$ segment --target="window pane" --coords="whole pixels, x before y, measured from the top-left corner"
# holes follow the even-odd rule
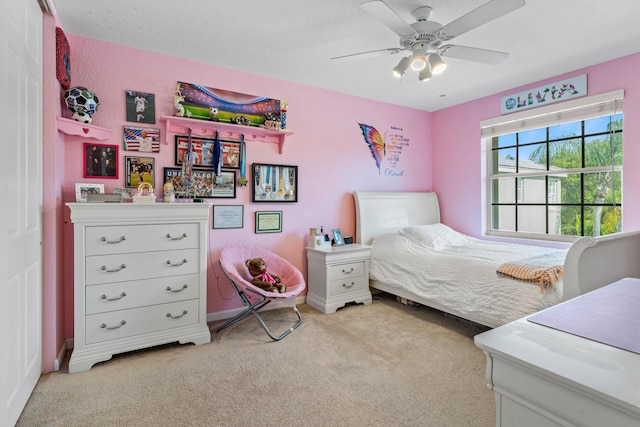
[[[582,174],[568,174],[566,175],[555,175],[549,179],[552,180],[557,181],[556,185],[559,186],[560,198],[556,203],[567,204],[582,204],[581,178]]]
[[[516,148],[510,148],[495,150],[492,152],[493,162],[492,174],[507,173],[516,173]]]
[[[550,158],[549,162],[550,166],[550,170],[578,168],[582,168],[582,148],[581,139],[577,138],[575,139],[571,139],[552,142],[549,142],[549,146]]]
[[[518,144],[522,145],[523,144],[527,144],[529,143],[545,141],[546,139],[546,128],[539,128],[518,133]]]
[[[510,134],[506,135],[502,135],[495,137],[492,138],[492,148],[498,148],[510,146],[515,146],[516,144],[516,134]]]
[[[541,233],[546,233],[546,206],[518,206],[518,231],[524,232]]]
[[[622,160],[622,150],[621,135],[617,134],[610,137],[608,134],[604,135],[585,138],[585,166],[590,167],[605,166],[613,164],[620,165]]]
[[[622,114],[618,114],[613,116],[605,116],[587,120],[585,122],[585,135],[595,134],[598,133],[609,132],[612,130],[619,130],[623,127],[621,127]]]
[[[585,207],[585,225],[584,236],[600,236],[622,231],[621,212],[620,207],[604,206],[604,207],[597,206],[593,207]]]
[[[547,199],[547,190],[545,176],[527,176],[525,177],[518,178],[519,182],[519,188],[521,188],[521,193],[519,196],[518,201],[524,203],[545,203]]]
[[[574,136],[582,135],[581,122],[573,122],[550,127],[549,128],[549,140],[555,140],[564,138],[568,138]]]
[[[549,226],[548,233],[555,235],[562,235],[562,211],[568,207],[562,206],[550,206],[547,208],[548,216],[548,222]]]
[[[554,216],[555,223],[553,227],[550,226],[550,233],[559,229],[560,230],[558,234],[572,236],[580,236],[581,234],[582,210],[580,206],[559,206],[559,216]],[[551,207],[550,212],[551,214]]]
[[[528,172],[546,170],[546,161],[547,157],[546,144],[535,144],[519,147],[518,168],[518,172]]]
[[[584,202],[591,204],[601,204],[605,203],[610,204],[621,204],[621,171],[606,172],[600,172],[584,174]]]
[[[511,206],[493,206],[492,211],[493,211],[492,220],[492,229],[502,231],[515,231],[515,205]]]
[[[503,178],[499,179],[492,179],[492,203],[515,203],[516,199],[516,178]]]

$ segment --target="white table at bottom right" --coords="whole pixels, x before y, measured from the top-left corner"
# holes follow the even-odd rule
[[[609,345],[539,324],[524,318],[475,336],[475,344],[483,350],[487,358],[486,374],[489,388],[495,393],[498,426],[536,427],[557,426],[613,427],[640,426],[640,354]],[[628,319],[623,316],[618,321],[635,342],[640,343],[640,328],[636,325],[629,325]],[[637,285],[638,292],[633,296],[634,306],[640,311],[640,298],[640,279],[622,279],[627,284]],[[554,309],[561,314],[566,305],[590,294],[586,294],[546,310]],[[608,292],[609,299],[602,302],[610,305],[612,293]],[[628,303],[630,296],[621,294],[619,299],[624,298]],[[605,287],[592,292],[604,291]]]

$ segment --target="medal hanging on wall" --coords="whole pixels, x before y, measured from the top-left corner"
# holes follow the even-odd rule
[[[214,178],[214,184],[219,185],[223,183],[221,172],[222,160],[222,145],[219,139],[219,133],[217,130],[215,134],[214,147],[214,152],[212,164],[214,168],[215,177]]]
[[[240,136],[240,177],[237,183],[241,186],[246,186],[248,182],[246,176],[245,160],[246,152],[246,148],[243,133]]]
[[[183,197],[186,198],[190,197],[192,187],[194,183],[193,170],[192,128],[189,128],[188,133],[188,139],[187,150],[184,155],[183,162],[182,160],[181,181],[182,190],[181,192]]]

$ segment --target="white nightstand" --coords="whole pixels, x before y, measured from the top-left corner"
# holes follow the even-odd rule
[[[369,287],[369,276],[370,246],[355,244],[337,247],[319,248],[307,248],[308,270],[308,289],[305,303],[326,314],[333,313],[339,308],[350,302],[369,304],[373,301]]]

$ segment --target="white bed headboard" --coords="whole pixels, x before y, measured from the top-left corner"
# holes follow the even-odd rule
[[[356,208],[356,243],[370,244],[373,237],[382,234],[396,232],[405,226],[414,225],[432,224],[440,222],[440,213],[438,199],[435,192],[367,192],[353,191]]]

